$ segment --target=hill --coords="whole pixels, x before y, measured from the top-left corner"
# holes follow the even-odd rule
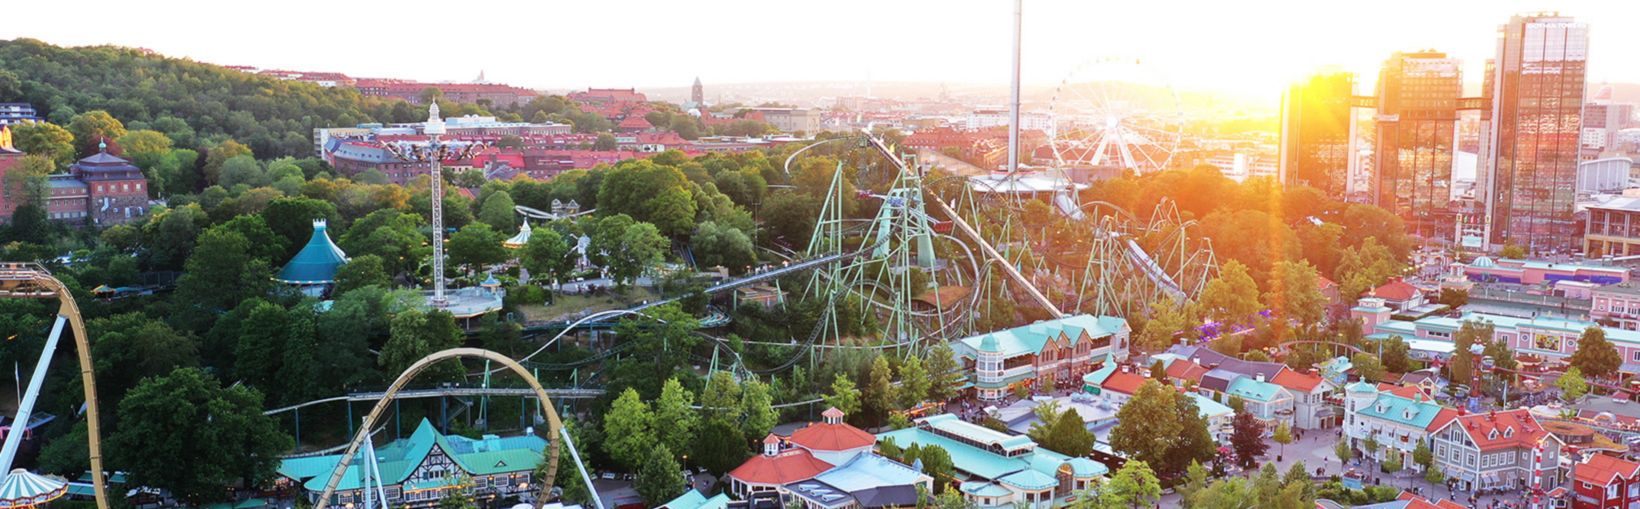
[[[30,39],[0,40],[0,102],[17,101],[32,103],[43,117],[62,125],[79,112],[105,110],[132,127],[164,130],[182,147],[208,146],[228,137],[250,146],[259,157],[304,156],[312,153],[312,128],[378,121],[416,121],[415,109],[402,101],[363,97],[355,89],[278,80],[184,59],[172,58],[137,49],[107,46],[65,48]],[[186,127],[167,117],[183,120]]]

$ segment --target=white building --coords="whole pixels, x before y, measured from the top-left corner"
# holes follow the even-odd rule
[[[1413,387],[1400,388],[1392,391],[1380,391],[1378,387],[1365,382],[1356,382],[1345,387],[1345,415],[1344,432],[1352,446],[1366,456],[1380,462],[1393,455],[1398,456],[1403,465],[1410,469],[1418,470],[1411,454],[1420,442],[1426,444],[1431,432],[1451,422],[1458,415],[1457,411],[1443,407]],[[1365,444],[1370,437],[1379,445],[1377,451],[1368,451]]]

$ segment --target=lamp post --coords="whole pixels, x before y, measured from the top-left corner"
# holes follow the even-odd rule
[[[448,159],[458,160],[468,158],[485,146],[478,142],[453,144],[442,141],[440,137],[448,131],[440,115],[438,106],[436,102],[429,105],[429,117],[422,132],[428,137],[425,145],[402,142],[380,144],[385,150],[399,160],[410,163],[430,163],[430,187],[431,217],[433,233],[433,273],[434,293],[429,302],[434,308],[444,308],[448,303],[444,274],[444,232],[442,207],[443,185],[441,162]]]

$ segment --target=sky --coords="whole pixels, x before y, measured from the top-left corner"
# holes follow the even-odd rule
[[[599,87],[683,87],[699,76],[705,83],[914,81],[956,84],[1006,85],[1010,68],[1011,0],[829,0],[808,2],[733,0],[582,0],[425,2],[420,0],[149,1],[95,0],[72,2],[13,2],[0,26],[0,39],[30,37],[61,45],[117,44],[213,63],[436,81],[471,81],[482,69],[490,81],[543,89]],[[1112,58],[1139,58],[1151,74],[1181,90],[1214,91],[1249,97],[1278,97],[1282,85],[1324,65],[1363,73],[1367,92],[1380,63],[1393,51],[1433,48],[1464,60],[1465,81],[1479,84],[1485,60],[1493,54],[1496,28],[1515,13],[1557,11],[1591,24],[1590,81],[1640,82],[1640,2],[1624,0],[1319,0],[1025,0],[1022,75],[1026,84],[1047,85],[1091,75],[1087,63]]]

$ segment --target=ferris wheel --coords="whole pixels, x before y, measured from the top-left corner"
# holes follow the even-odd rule
[[[1161,74],[1138,59],[1126,58],[1105,58],[1091,61],[1069,74],[1056,89],[1050,108],[1052,120],[1049,136],[1056,163],[1065,168],[1111,166],[1147,173],[1168,169],[1182,138],[1183,118],[1179,97]]]

